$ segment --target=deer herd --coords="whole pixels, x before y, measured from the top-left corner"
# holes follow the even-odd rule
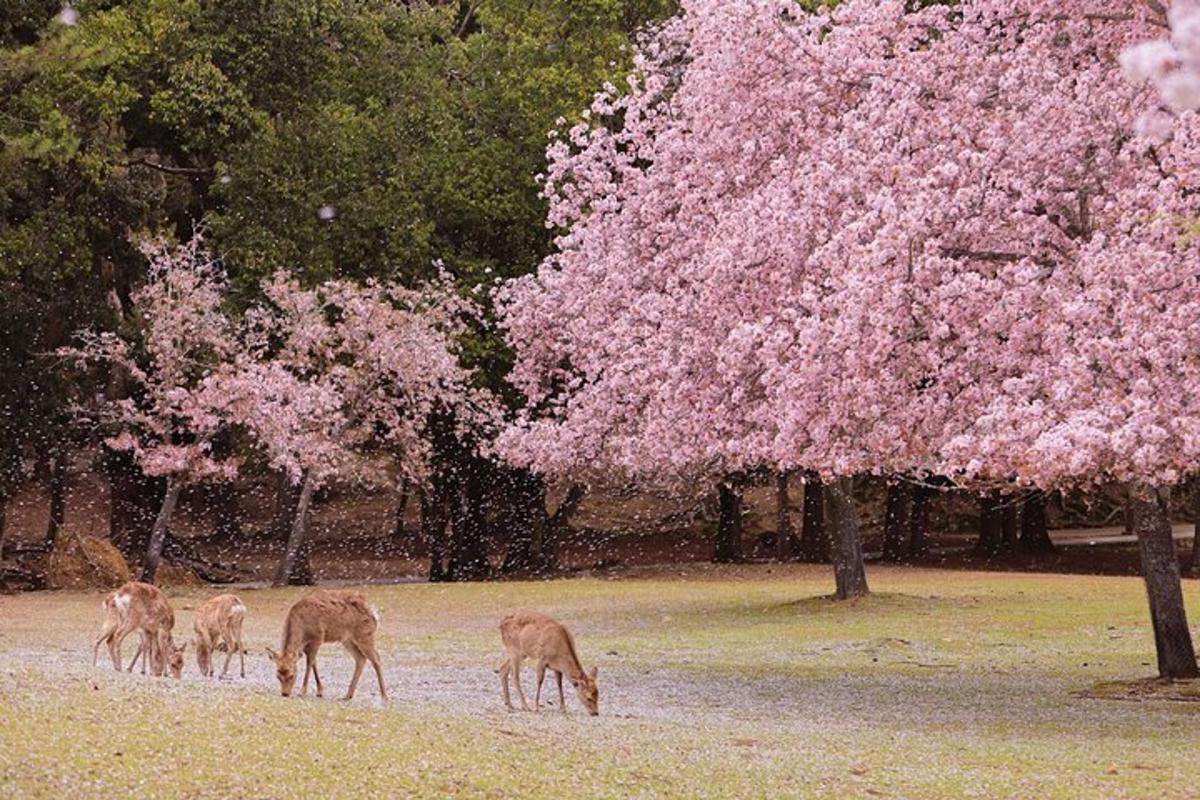
[[[375,637],[381,616],[361,592],[345,590],[316,590],[293,603],[286,616],[279,652],[267,647],[267,654],[274,664],[282,695],[288,698],[294,690],[301,655],[304,659],[304,675],[299,694],[305,697],[311,676],[319,698],[323,692],[316,656],[322,644],[341,643],[356,660],[353,675],[344,700],[353,698],[365,665],[369,662],[378,681],[380,697],[386,704],[387,696]],[[536,670],[535,712],[540,708],[542,687],[547,669],[555,674],[561,710],[566,712],[563,675],[573,684],[580,702],[591,716],[599,713],[596,667],[586,672],[577,655],[572,634],[559,622],[543,614],[518,611],[505,617],[498,626],[506,656],[499,669],[504,703],[509,710],[514,710],[508,687],[511,676],[523,710],[530,710],[519,679],[521,663],[529,658]],[[187,641],[177,645],[173,638],[175,612],[163,591],[148,583],[129,582],[107,595],[102,602],[104,617],[93,646],[93,667],[98,662],[101,645],[106,645],[115,670],[122,670],[121,643],[131,634],[138,633],[138,648],[126,669],[131,672],[140,658],[143,674],[181,678]],[[193,619],[195,658],[202,677],[213,677],[213,655],[220,645],[226,653],[220,676],[225,678],[235,653],[239,659],[241,677],[245,679],[245,652],[242,627],[248,608],[235,594],[220,594],[208,600],[194,610]]]

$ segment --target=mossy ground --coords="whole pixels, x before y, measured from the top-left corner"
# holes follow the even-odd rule
[[[382,708],[369,669],[353,702],[342,702],[351,660],[337,647],[321,651],[326,698],[280,698],[263,646],[276,644],[284,612],[300,590],[247,590],[248,679],[214,682],[198,678],[190,653],[184,680],[148,679],[91,667],[91,636],[99,620],[99,593],[38,593],[0,599],[0,797],[413,797],[1048,798],[1195,797],[1200,781],[1200,705],[1141,692],[1138,703],[1113,701],[1130,693],[1105,687],[1153,676],[1153,648],[1141,582],[1133,578],[871,569],[872,597],[849,604],[823,599],[832,582],[825,568],[756,566],[642,571],[603,578],[463,585],[409,584],[365,589],[384,614],[380,641],[392,703]],[[602,716],[586,717],[568,691],[569,714],[505,712],[495,671],[502,655],[495,626],[506,609],[534,607],[560,617],[575,630],[583,661],[600,666]],[[191,588],[176,592],[177,637],[190,633],[190,609],[217,589]],[[1189,582],[1184,589],[1194,619],[1200,618],[1200,584]],[[532,702],[532,669],[522,674]],[[1172,689],[1186,698],[1194,687]]]

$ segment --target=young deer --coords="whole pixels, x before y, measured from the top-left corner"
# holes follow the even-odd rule
[[[379,622],[379,611],[368,604],[364,595],[355,591],[316,591],[298,600],[290,607],[284,626],[281,651],[267,650],[276,667],[283,697],[290,696],[296,679],[296,662],[301,654],[305,655],[306,669],[300,695],[306,695],[310,673],[315,678],[317,697],[324,695],[316,663],[317,652],[323,643],[341,643],[355,659],[355,669],[345,699],[353,699],[365,662],[370,661],[377,676],[382,700],[386,703],[387,697],[374,638]]]
[[[143,675],[146,671],[148,662],[151,674],[161,676],[169,672],[175,679],[181,676],[186,644],[175,647],[173,640],[174,612],[165,595],[155,586],[140,582],[128,582],[111,595],[119,625],[107,640],[115,670],[121,670],[120,647],[125,637],[137,630],[142,643],[129,666],[131,672],[138,655],[142,656]]]
[[[520,682],[520,667],[523,660],[529,657],[537,666],[537,686],[535,696],[535,711],[540,707],[540,695],[547,667],[555,672],[562,712],[566,712],[563,690],[563,678],[564,672],[574,685],[579,699],[589,714],[594,716],[599,714],[597,679],[598,669],[594,666],[590,672],[585,672],[578,658],[571,634],[562,624],[545,615],[531,612],[517,612],[504,618],[500,625],[500,633],[508,656],[500,667],[504,703],[512,711],[508,680],[511,673],[524,710],[529,710]]]
[[[245,669],[242,630],[246,607],[238,597],[232,594],[221,594],[210,599],[196,609],[193,621],[197,664],[203,677],[211,677],[213,673],[212,656],[216,642],[221,641],[225,643],[226,655],[221,675],[222,679],[226,676],[232,656],[236,651],[240,656],[241,677],[245,679]]]

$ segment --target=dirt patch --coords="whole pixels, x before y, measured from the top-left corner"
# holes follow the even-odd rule
[[[115,588],[133,579],[131,569],[118,549],[108,541],[91,536],[70,535],[61,537],[47,559],[45,576],[47,587],[53,589],[90,589]]]
[[[204,581],[194,572],[188,568],[172,564],[164,563],[159,566],[155,578],[155,584],[161,587],[186,587],[203,585]]]

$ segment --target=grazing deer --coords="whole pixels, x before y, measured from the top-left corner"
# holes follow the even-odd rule
[[[500,625],[500,632],[507,656],[500,668],[504,703],[512,711],[508,680],[511,673],[524,711],[529,709],[520,681],[520,665],[527,657],[536,663],[537,683],[535,698],[535,712],[540,706],[540,695],[547,667],[555,672],[562,712],[566,712],[562,676],[566,674],[576,690],[578,698],[590,715],[599,714],[597,679],[598,669],[594,666],[590,672],[585,672],[578,658],[571,634],[562,624],[545,615],[532,612],[517,612],[504,618]]]
[[[217,641],[224,641],[226,656],[221,675],[222,679],[226,676],[232,656],[236,650],[240,657],[241,677],[245,679],[245,668],[242,629],[246,607],[238,597],[232,594],[221,594],[210,599],[197,608],[194,614],[193,624],[197,664],[203,677],[211,677],[213,673],[212,654]]]
[[[296,679],[296,662],[301,654],[305,655],[306,669],[300,695],[306,695],[310,673],[315,678],[317,697],[324,696],[316,662],[317,652],[323,643],[341,643],[355,659],[355,669],[345,699],[352,699],[365,664],[369,660],[377,676],[382,700],[386,703],[387,697],[374,638],[380,620],[378,610],[368,604],[364,595],[355,591],[316,591],[298,600],[290,607],[285,623],[280,653],[267,648],[270,658],[276,665],[282,696],[290,696]]]
[[[165,595],[155,585],[139,582],[128,582],[111,595],[119,625],[108,637],[109,650],[116,670],[121,670],[120,647],[124,639],[136,630],[142,642],[129,667],[131,672],[138,656],[142,656],[143,675],[146,673],[148,663],[151,674],[161,676],[169,672],[175,679],[181,676],[186,645],[175,646],[173,641],[174,613]]]

